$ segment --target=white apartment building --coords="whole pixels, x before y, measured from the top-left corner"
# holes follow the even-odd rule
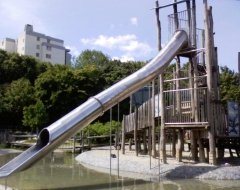
[[[33,26],[28,24],[26,26],[25,24],[24,32],[20,34],[16,40],[9,38],[4,38],[2,41],[0,45],[0,49],[6,50],[8,52],[16,52],[20,54],[21,55],[30,55],[39,59],[42,61],[50,62],[53,64],[63,64],[68,65],[71,61],[71,57],[70,50],[65,48],[64,45],[64,41],[59,39],[48,36],[44,35],[46,34],[38,33],[33,31]]]

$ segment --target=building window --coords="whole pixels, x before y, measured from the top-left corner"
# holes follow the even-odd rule
[[[36,45],[36,48],[39,49],[40,49],[40,45]]]
[[[47,43],[50,43],[50,39],[47,39]]]
[[[2,41],[2,47],[4,45],[4,41]]]
[[[24,38],[23,41],[24,43]]]
[[[36,53],[36,57],[39,57],[41,55],[38,53]]]
[[[40,41],[40,37],[37,37],[37,41]]]
[[[46,54],[46,58],[51,59],[51,55],[50,54]]]
[[[24,47],[22,47],[23,52],[24,51]]]
[[[51,46],[48,46],[45,48],[49,51],[51,51]]]

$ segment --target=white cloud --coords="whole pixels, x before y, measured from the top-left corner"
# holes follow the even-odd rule
[[[86,45],[87,44],[95,45],[98,46],[103,47],[109,49],[113,49],[125,44],[126,44],[131,40],[136,39],[136,37],[135,35],[131,35],[127,34],[128,35],[119,36],[121,35],[114,37],[110,37],[102,35],[98,35],[100,36],[97,38],[86,39],[84,38],[81,39],[81,42]]]
[[[121,62],[134,61],[134,58],[132,57],[128,57],[127,55],[123,55],[120,60],[121,60]]]
[[[117,57],[112,57],[112,60],[120,60],[122,62],[134,61],[134,58],[133,57],[129,57],[126,55],[122,55],[122,57],[121,58]]]
[[[86,44],[90,43],[91,40],[82,38],[80,41],[84,44]]]
[[[134,17],[130,19],[132,25],[136,25],[137,27],[137,18]]]
[[[121,52],[122,52],[121,58],[117,57],[114,57],[114,59],[118,59],[122,61],[133,60],[134,60],[134,57],[141,57],[149,55],[153,50],[147,43],[139,42],[136,36],[132,34],[128,34],[126,35],[121,35],[114,37],[112,36],[110,37],[102,35],[99,35],[98,38],[92,38],[88,39],[82,38],[81,41],[84,45],[91,45],[95,47],[102,47],[108,49],[112,51],[115,50]]]
[[[71,54],[76,57],[80,55],[80,53],[77,49],[76,47],[72,46],[66,46],[67,49],[70,49],[70,54]]]

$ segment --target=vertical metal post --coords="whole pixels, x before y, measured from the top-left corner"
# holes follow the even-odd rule
[[[121,144],[122,154],[125,154],[125,122],[126,118],[125,117],[127,116],[123,115],[122,126],[122,140]]]
[[[239,86],[240,84],[240,52],[238,52],[238,66],[239,80]]]
[[[111,166],[112,152],[112,108],[110,108],[110,177],[111,175]]]
[[[74,154],[75,153],[76,141],[76,136],[74,134],[73,139],[73,144],[72,153]]]
[[[117,143],[116,148],[117,146],[117,158],[118,160],[117,159],[118,167],[118,179],[119,177],[119,147],[118,149],[119,145],[119,119],[120,121],[119,116],[119,102],[118,105],[118,123],[117,130],[117,134],[115,138]]]
[[[91,139],[89,138],[90,136],[90,128],[88,128],[88,145],[90,149],[91,145]]]
[[[135,151],[135,155],[138,156],[138,143],[137,136],[138,122],[138,109],[139,108],[135,107],[135,116],[134,120],[135,118],[134,131],[134,137]]]
[[[148,133],[148,146],[149,152],[149,156],[150,160],[149,158],[150,166],[150,170],[151,168],[151,154],[152,150],[151,141],[151,126],[149,126]]]
[[[238,66],[239,80],[239,86],[240,84],[240,52],[238,52]],[[238,106],[238,121],[240,121],[240,106]],[[238,132],[240,133],[240,131]],[[240,134],[239,134],[239,135],[240,135]]]
[[[82,129],[81,132],[81,136],[82,150],[82,154],[84,151],[84,133]]]
[[[153,80],[152,83],[152,111],[151,109],[152,115],[152,119],[151,117],[152,121],[151,123],[152,127],[152,157],[155,158],[156,158],[156,143],[155,134],[156,130],[155,121],[155,80]]]

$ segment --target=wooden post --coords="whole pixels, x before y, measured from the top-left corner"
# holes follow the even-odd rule
[[[157,37],[158,47],[158,51],[162,50],[161,49],[161,25],[159,17],[159,9],[155,9],[156,24],[157,28]],[[155,4],[156,7],[159,7],[158,1],[156,1]]]
[[[125,154],[125,117],[127,116],[123,115],[122,126],[122,139],[121,146],[122,154]]]
[[[135,151],[135,155],[138,156],[138,143],[137,136],[138,122],[138,109],[139,108],[135,107],[135,116],[134,120],[135,118],[134,132],[134,137]]]
[[[193,161],[197,161],[197,152],[198,154],[197,150],[197,146],[196,135],[196,131],[193,131],[192,129],[190,137],[191,141],[191,149],[192,159]]]
[[[182,143],[181,146],[181,150],[184,151],[185,147],[184,148],[185,140],[184,139],[185,135],[185,131],[186,130],[182,129],[182,137],[181,135],[182,141],[181,139]]]
[[[200,162],[204,163],[205,161],[205,155],[203,141],[201,138],[200,133],[200,131],[198,131],[199,133],[198,137],[199,151],[199,162]]]
[[[174,128],[172,131],[172,156],[175,157],[176,157],[176,131]]]
[[[193,38],[192,45],[193,46],[196,48],[197,47],[196,40],[196,5],[195,0],[192,0],[192,34]]]
[[[129,138],[129,149],[131,152],[132,148],[132,138]]]
[[[197,90],[198,86],[197,81],[198,81],[197,77],[198,75],[197,64],[197,58],[193,58],[193,66],[194,70],[193,74],[194,78],[194,83],[193,88],[194,86],[194,106],[193,104],[194,110],[194,116],[195,122],[199,122],[199,105],[200,107],[199,100],[198,92]],[[197,45],[196,40],[196,9],[195,0],[193,0],[192,3],[192,34],[193,38],[192,41],[192,45],[196,48]],[[194,131],[194,135],[196,138],[194,143],[196,143],[195,154],[193,158],[196,162],[198,158],[198,157],[197,138],[199,141],[199,150],[201,147],[201,152],[199,152],[199,156],[204,156],[203,146],[200,136],[199,138],[199,133],[198,131]],[[195,57],[195,54],[194,55]]]
[[[204,49],[205,45],[205,30],[202,30],[202,35],[201,33],[202,37],[202,46]],[[203,66],[207,65],[205,63],[205,51],[203,51],[201,57],[202,62],[202,66]]]
[[[141,152],[141,137],[140,133],[137,137],[138,143],[138,152]]]
[[[212,106],[211,102],[212,98],[212,59],[211,54],[212,56],[211,43],[210,29],[209,20],[207,6],[207,0],[203,0],[204,10],[204,20],[205,32],[206,48],[205,46],[206,57],[207,77],[207,115],[210,128],[208,132],[209,138],[209,146],[210,150],[209,155],[209,164],[216,165],[216,156],[215,143],[214,134],[213,115]]]
[[[211,42],[212,60],[212,65],[214,66],[215,70],[213,72],[213,84],[214,100],[217,102],[219,100],[218,85],[218,74],[217,69],[218,71],[217,59],[214,44],[213,27],[212,7],[209,7],[208,12],[210,24],[210,32]],[[220,135],[218,130],[220,125],[218,120],[219,119],[214,119],[214,130],[217,135]],[[214,111],[213,109],[214,117],[215,118],[216,118],[217,115],[218,117],[217,108],[218,107],[214,106]]]
[[[147,153],[147,149],[146,140],[146,130],[144,130],[143,133],[143,149],[144,153]]]
[[[177,113],[176,113],[179,119],[180,122],[181,120],[181,96],[180,91],[177,91],[176,94],[177,109]],[[177,55],[176,58],[176,79],[180,78],[180,59]],[[176,81],[176,90],[179,90],[180,88],[180,84],[179,82],[181,81],[177,80]]]
[[[189,45],[192,45],[192,29],[191,14],[190,1],[186,1],[187,10],[188,18],[188,39]]]
[[[159,142],[160,140],[160,151],[159,149],[160,161],[162,163],[166,163],[166,150],[165,135],[165,131],[164,127],[165,123],[164,106],[163,84],[163,74],[161,74],[159,75],[160,87],[160,91],[159,93],[161,94],[160,98],[161,116],[161,136]],[[154,88],[152,88],[152,94],[153,102],[152,107],[153,121],[154,125],[152,125],[152,155],[155,159],[156,155],[156,147],[155,134],[156,130],[155,125],[155,79],[152,83],[152,84]],[[159,9],[155,9],[157,29],[158,50],[159,52],[161,49],[161,25],[159,17]],[[155,4],[157,8],[158,7],[159,7],[158,1],[157,0]]]
[[[179,27],[178,17],[177,4],[175,4],[173,5],[174,17],[174,21],[175,29],[176,31]],[[174,2],[177,2],[177,0],[174,0]]]
[[[181,150],[182,145],[183,141],[182,143],[183,130],[182,129],[178,129],[178,144],[176,154],[176,159],[178,162],[182,162],[182,148]]]

